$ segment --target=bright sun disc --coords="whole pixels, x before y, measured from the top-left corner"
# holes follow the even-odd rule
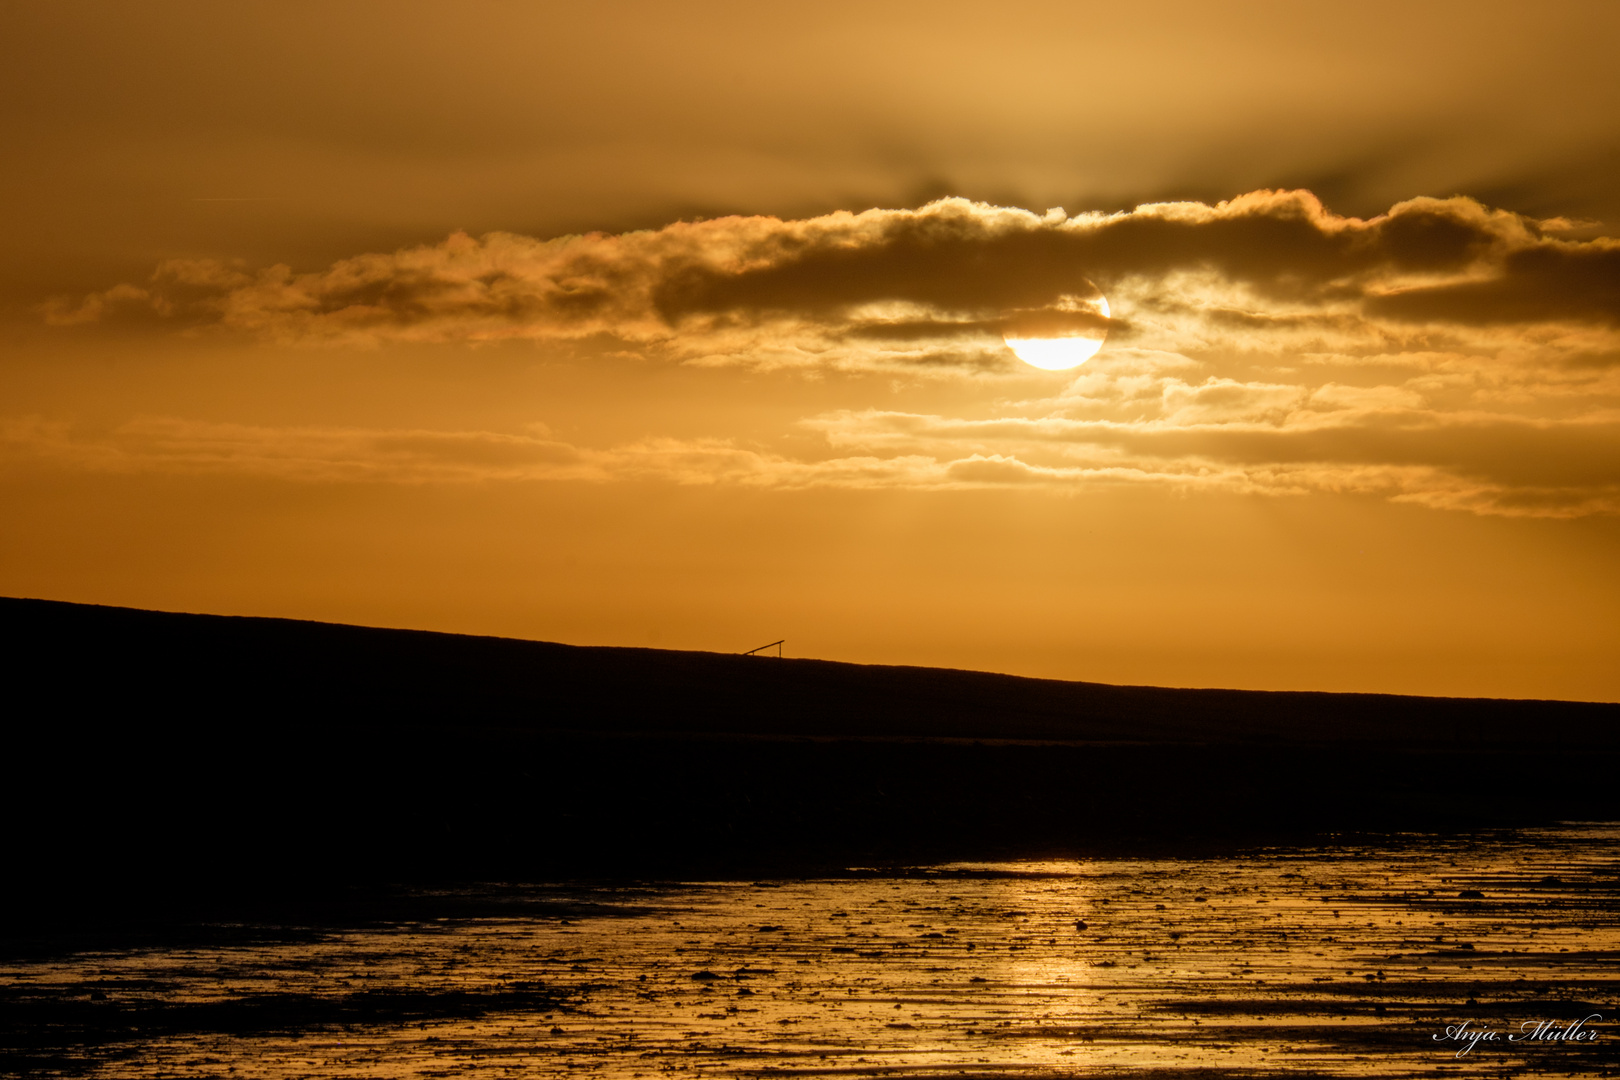
[[[1091,330],[1083,333],[1052,337],[1024,337],[1004,336],[1005,345],[1022,361],[1036,368],[1055,371],[1072,369],[1086,362],[1100,350],[1106,336],[1105,330]],[[1105,318],[1110,315],[1106,299],[1098,297],[1091,305]]]
[[[1103,341],[1097,339],[1076,337],[1054,338],[1009,338],[1004,339],[1008,348],[1023,361],[1032,366],[1047,370],[1067,370],[1081,365],[1099,351]]]

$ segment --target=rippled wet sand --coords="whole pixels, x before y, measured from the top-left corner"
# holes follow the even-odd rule
[[[181,943],[9,959],[0,966],[8,1072],[119,1077],[394,1077],[596,1075],[1051,1076],[1158,1072],[1431,1075],[1439,1073],[1620,1075],[1620,827],[1579,826],[1448,839],[1408,836],[1380,845],[1256,850],[1238,858],[961,864],[824,879],[594,886],[496,886],[417,899],[462,913],[341,928],[216,925]],[[1504,1041],[1526,1020],[1567,1023],[1594,1014],[1595,1042]],[[1433,1039],[1461,1022],[1501,1033],[1458,1059],[1463,1043]]]

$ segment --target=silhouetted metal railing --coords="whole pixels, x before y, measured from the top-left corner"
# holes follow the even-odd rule
[[[785,639],[778,640],[745,652],[741,655],[750,656],[756,655],[765,650],[774,647],[778,650],[777,655],[779,659],[782,655],[782,649]]]

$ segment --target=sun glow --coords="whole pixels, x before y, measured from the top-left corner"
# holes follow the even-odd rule
[[[1099,351],[1106,337],[1106,330],[1098,328],[1087,329],[1058,336],[1004,336],[1005,345],[1022,361],[1034,367],[1046,370],[1067,370],[1080,366]],[[1086,305],[1106,319],[1110,314],[1106,298],[1098,297]]]
[[[1005,338],[1005,344],[1021,360],[1032,366],[1047,370],[1064,370],[1078,367],[1097,353],[1103,342],[1098,339],[1075,337],[1059,338]]]

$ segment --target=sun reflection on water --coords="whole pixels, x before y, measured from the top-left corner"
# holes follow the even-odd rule
[[[128,1077],[422,1076],[514,1070],[524,1075],[814,1074],[1067,1075],[1156,1067],[1412,1076],[1455,1061],[1431,1035],[1466,1018],[1499,1026],[1613,1005],[1620,927],[1615,901],[1620,832],[1591,826],[1448,840],[1429,838],[1383,847],[1261,850],[1241,858],[959,864],[829,879],[618,886],[492,886],[482,892],[512,911],[208,946],[85,953],[0,967],[12,1004],[49,999],[120,1011],[132,1030],[56,1050],[82,1074]],[[1490,1046],[1490,1067],[1586,1071],[1606,1049]]]

